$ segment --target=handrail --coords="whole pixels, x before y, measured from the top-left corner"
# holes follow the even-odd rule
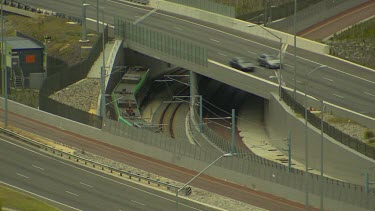
[[[154,179],[135,173],[130,172],[132,171],[125,171],[103,164],[75,155],[56,149],[45,144],[43,144],[20,134],[4,128],[0,128],[0,131],[4,133],[17,138],[21,140],[37,147],[43,148],[47,151],[49,148],[54,154],[56,150],[58,152],[59,152],[61,156],[65,155],[69,157],[69,159],[72,157],[76,159],[77,161],[81,160],[85,162],[85,164],[90,163],[95,167],[95,166],[99,166],[103,169],[101,170],[107,169],[111,171],[111,174],[113,171],[121,173],[120,174],[120,176],[125,175],[129,176],[129,180],[133,177],[137,178],[139,181],[144,180],[148,182],[148,185],[152,183],[166,187],[168,189],[173,189],[175,192],[181,188],[178,186],[173,185],[168,182],[163,182],[158,179]],[[185,188],[185,191],[188,191],[188,188]]]

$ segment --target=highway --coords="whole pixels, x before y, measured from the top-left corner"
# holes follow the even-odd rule
[[[298,90],[305,90],[312,95],[331,103],[359,113],[365,115],[375,118],[375,74],[373,70],[361,67],[350,63],[344,62],[339,59],[306,51],[301,49],[297,49],[297,78],[296,82]],[[149,27],[156,30],[171,34],[184,40],[189,40],[207,48],[209,59],[225,64],[234,56],[243,56],[248,57],[255,62],[257,54],[264,53],[278,54],[278,43],[230,29],[206,23],[202,21],[189,18],[183,18],[177,15],[165,14],[165,12],[155,12],[137,24]],[[113,16],[115,15],[131,21],[135,21],[147,13],[150,10],[142,6],[136,6],[117,0],[108,0],[100,4],[105,7],[106,22],[113,25]],[[52,0],[55,3],[51,4],[51,0],[39,0],[37,1],[28,1],[34,6],[48,9],[80,17],[81,13],[81,2],[72,0]],[[288,46],[283,59],[283,68],[282,73],[284,82],[290,87],[294,87],[294,64],[293,47]],[[276,83],[276,79],[270,77],[275,75],[274,71],[258,67],[253,74]],[[96,12],[94,7],[88,7],[88,17],[92,19],[96,18]],[[307,73],[322,65],[326,65],[328,68],[322,68],[306,77]],[[228,77],[230,78],[231,72],[228,68]],[[88,3],[95,4],[96,1],[88,1]]]
[[[152,189],[130,182],[113,177],[66,161],[60,160],[49,155],[43,154],[41,152],[10,140],[5,137],[0,137],[0,144],[0,183],[15,187],[31,193],[38,198],[44,198],[44,200],[64,210],[88,210],[92,211],[115,210],[137,210],[144,211],[148,210],[153,211],[158,210],[163,211],[176,209],[175,197],[174,195]],[[196,203],[179,198],[179,210],[217,210]]]

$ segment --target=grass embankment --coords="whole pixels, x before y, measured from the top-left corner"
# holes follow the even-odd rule
[[[7,188],[3,186],[0,186],[0,210],[2,210],[2,208],[8,208],[17,210],[28,211],[59,211],[59,209],[53,207],[47,204],[36,199],[16,191]]]
[[[333,36],[327,43],[331,46],[331,54],[335,56],[339,57],[370,68],[375,69],[375,18],[362,23],[356,25],[351,28]]]

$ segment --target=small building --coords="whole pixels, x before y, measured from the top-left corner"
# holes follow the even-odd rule
[[[38,89],[40,88],[45,77],[44,70],[44,63],[45,59],[44,50],[44,44],[39,41],[22,37],[5,37],[6,51],[6,65],[8,69],[8,82],[10,87],[21,88],[25,88]]]

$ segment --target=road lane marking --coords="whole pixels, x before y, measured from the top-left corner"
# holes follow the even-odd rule
[[[287,64],[284,63],[283,65],[287,66],[291,68],[294,68],[294,66]]]
[[[184,30],[178,27],[173,27],[173,28],[178,30],[182,31]]]
[[[67,193],[78,197],[79,195],[68,191],[64,191]]]
[[[227,57],[227,55],[222,53],[218,52],[218,54],[223,56],[226,57]]]
[[[333,80],[325,77],[322,77],[322,78],[331,82],[333,82]]]
[[[247,52],[255,55],[257,55],[257,53],[250,51]]]
[[[54,203],[59,204],[74,210],[82,210],[62,203],[48,198],[34,193],[18,187],[4,182],[2,181],[0,181],[0,183],[1,183],[5,185],[13,188],[27,193],[38,197],[44,199],[45,199]]]
[[[132,202],[145,206],[145,204],[138,202],[134,200],[131,200]]]
[[[89,174],[94,175],[98,177],[115,183],[121,185],[128,187],[133,189],[153,196],[164,200],[167,201],[174,202],[174,200],[170,199],[140,188],[139,188],[135,186],[137,185],[143,187],[138,183],[134,183],[137,184],[133,186],[116,180],[109,177],[98,174],[99,173],[92,172],[74,165],[70,163],[65,162],[56,158],[53,158],[36,151],[33,150],[6,140],[0,138],[1,141],[5,142],[14,146],[16,146],[25,150],[41,156],[55,161],[70,167],[80,170]],[[201,211],[203,210],[188,205],[186,204],[181,203],[181,205],[189,208],[193,210],[196,210]],[[112,148],[111,148],[103,146],[100,146],[110,150],[122,153],[125,153]],[[148,161],[147,160],[142,158],[136,157],[138,159],[144,160]],[[70,207],[68,206],[58,202],[55,202],[65,206]],[[38,196],[49,200],[51,200],[50,199],[40,196]],[[70,208],[72,208],[76,210],[81,210],[73,207]],[[80,138],[79,139],[86,141],[88,141],[84,139]],[[164,166],[164,167],[169,168],[171,167]],[[1,181],[0,182],[1,183],[7,184]],[[252,193],[252,194],[257,195],[257,194]],[[155,163],[153,162],[151,161],[151,163]],[[135,182],[131,182],[129,183],[133,183]],[[277,203],[281,203],[283,202],[279,202]]]
[[[86,18],[86,20],[94,22],[97,22],[97,20],[90,18]],[[110,28],[114,28],[114,26],[107,23],[104,24],[108,25]],[[99,24],[103,25],[103,22],[99,21]]]
[[[45,170],[44,169],[38,166],[34,165],[32,165],[32,166],[41,170]]]
[[[80,184],[81,184],[88,187],[92,188],[93,186],[86,184],[87,183],[80,182]]]
[[[279,49],[271,47],[261,43],[244,38],[230,33],[226,32],[213,28],[199,24],[179,18],[173,16],[160,13],[156,13],[159,15],[164,16],[178,20],[198,26],[225,34],[245,41],[254,43],[261,46],[266,47],[270,49],[279,50]],[[332,67],[327,66],[327,68],[330,68],[336,71],[353,77],[358,79],[363,80],[370,83],[375,84],[375,82],[373,82],[369,80],[341,71]],[[136,9],[149,11],[147,9],[139,8],[129,5],[111,0],[108,0],[108,2],[110,2],[124,6],[132,7]],[[323,64],[298,56],[297,57],[297,58],[308,61],[315,64],[321,65]],[[294,54],[286,52],[284,53],[292,56],[294,56]],[[328,57],[331,55],[327,55]]]
[[[332,94],[335,96],[343,99],[344,97],[336,94]]]
[[[210,40],[214,42],[218,42],[219,44],[220,41],[210,38]]]
[[[29,177],[26,176],[19,173],[16,174],[20,176],[28,179]]]
[[[368,92],[364,92],[365,94],[375,97],[375,94],[370,93]]]

